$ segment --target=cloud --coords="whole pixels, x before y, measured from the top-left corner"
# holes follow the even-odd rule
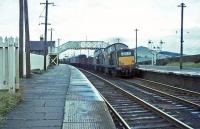
[[[184,48],[184,53],[187,54],[200,54],[199,48],[200,46],[200,38],[199,40],[200,34],[200,28],[198,27],[192,27],[194,28],[189,28],[184,30],[184,44],[183,42]],[[180,31],[176,31],[178,32],[176,34],[174,29],[174,33],[173,35],[169,35],[165,37],[163,37],[163,39],[165,42],[164,49],[168,51],[177,52],[181,51],[180,50]]]
[[[200,19],[199,15],[200,11],[200,0],[192,0],[188,1],[184,0],[169,0],[165,1],[161,0],[52,0],[57,6],[53,7],[49,5],[49,22],[54,29],[53,35],[54,39],[61,38],[63,43],[69,40],[84,40],[87,34],[88,40],[109,40],[118,37],[123,38],[125,43],[129,45],[131,48],[135,46],[135,28],[139,28],[138,37],[138,41],[140,45],[146,46],[149,39],[153,40],[156,44],[161,39],[165,40],[166,44],[165,48],[168,50],[177,51],[179,50],[179,36],[175,32],[180,26],[180,9],[176,6],[182,2],[183,2],[188,6],[185,8],[184,23],[184,28],[194,28],[194,30],[187,30],[191,32],[187,35],[191,35],[185,42],[189,39],[192,40],[193,44],[199,46],[199,40],[197,33],[196,28],[200,28]],[[0,35],[9,35],[18,34],[18,1],[11,0],[7,0],[0,4],[1,13],[0,14],[2,16],[0,22]],[[44,22],[44,18],[38,18],[45,6],[39,4],[45,0],[29,0],[30,36],[32,40],[39,40],[40,35],[44,34],[44,26],[38,26],[39,22]],[[189,48],[196,49],[193,47],[187,46]],[[173,47],[174,43],[178,47]]]

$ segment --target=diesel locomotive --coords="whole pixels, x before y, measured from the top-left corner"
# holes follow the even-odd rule
[[[94,55],[94,63],[93,61],[94,69],[97,71],[101,71],[107,74],[110,74],[114,76],[131,76],[135,74],[135,68],[137,67],[135,63],[134,50],[128,48],[128,46],[122,43],[115,43],[103,49],[99,49],[95,50]]]

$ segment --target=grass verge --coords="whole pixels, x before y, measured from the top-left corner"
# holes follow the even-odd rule
[[[20,93],[20,91],[14,94],[10,93],[6,90],[1,91],[0,89],[0,126],[5,119],[5,114],[12,110],[20,101],[22,101],[21,91]]]

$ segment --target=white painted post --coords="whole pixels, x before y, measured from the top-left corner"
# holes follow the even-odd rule
[[[5,55],[6,56],[5,52],[6,50],[5,46],[7,45],[4,43],[2,49],[2,76],[3,86],[3,90],[6,86],[7,88],[6,74],[6,60],[4,59],[6,59]],[[2,43],[3,43],[3,42],[2,41]]]
[[[59,54],[57,54],[57,62],[56,62],[58,66],[59,64]]]
[[[151,64],[153,67],[154,63],[154,54],[152,49],[151,51],[152,57]]]
[[[156,51],[154,54],[154,65],[156,65],[157,55],[156,57],[157,53]]]
[[[7,36],[4,40],[3,45],[4,45],[3,50],[3,78],[4,88],[2,89],[8,89],[8,41]]]
[[[4,66],[4,62],[3,58],[4,58],[3,52],[4,46],[2,37],[0,37],[0,73],[3,73],[1,74],[0,75],[0,89],[3,89],[4,85],[4,76],[3,72]]]
[[[6,87],[7,90],[9,86],[8,85],[8,79],[9,81],[8,77],[9,75],[8,71],[9,73],[8,68],[8,42],[7,44],[8,41],[7,40],[9,39],[5,38],[4,41],[4,46],[5,44],[4,51],[4,83]]]
[[[3,41],[3,39],[4,38],[0,37],[0,90],[4,89],[8,89],[11,93],[15,93],[16,88],[19,89],[19,61],[18,56],[19,58],[18,43],[18,39],[16,38],[14,42],[14,38],[11,37],[9,38],[6,37]]]
[[[8,74],[9,72],[8,80],[9,90],[11,93],[15,93],[15,88],[16,90],[15,86],[16,76],[15,70],[16,72],[15,67],[15,51],[14,40],[11,36],[8,40],[9,41],[5,41],[8,43]]]
[[[15,60],[16,66],[15,64],[16,68],[15,67],[16,71],[16,83],[15,81],[16,89],[20,90],[19,89],[19,39],[17,38],[15,38]]]

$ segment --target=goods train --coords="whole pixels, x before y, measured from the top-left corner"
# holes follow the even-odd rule
[[[122,43],[116,43],[109,46],[104,49],[99,49],[94,52],[94,63],[93,61],[94,69],[97,71],[101,71],[108,74],[115,76],[119,75],[120,76],[131,76],[135,74],[135,69],[136,67],[134,55],[134,50],[128,48],[128,46]]]
[[[131,76],[135,74],[135,69],[136,67],[134,55],[134,50],[128,48],[128,46],[122,43],[115,43],[103,49],[99,49],[95,50],[94,55],[94,57],[88,57],[88,59],[86,55],[81,55],[72,57],[64,60],[65,63],[68,63],[75,66],[87,68],[91,68],[95,70],[96,71],[100,71],[104,73],[113,75],[114,76]]]
[[[77,67],[81,67],[85,68],[90,67],[91,69],[93,62],[93,57],[87,57],[87,56],[83,54],[81,55],[75,56],[68,58],[64,58],[61,62],[66,64],[70,64]]]

